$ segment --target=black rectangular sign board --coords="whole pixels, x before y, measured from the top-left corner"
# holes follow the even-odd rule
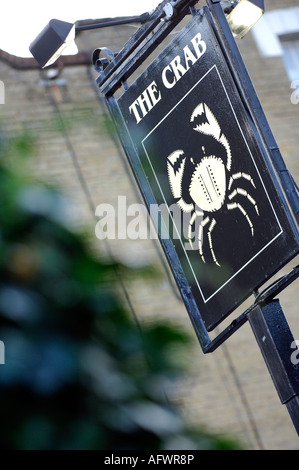
[[[290,219],[290,214],[278,188],[278,184],[269,168],[269,160],[249,113],[244,105],[208,16],[198,13],[118,100],[118,105],[123,118],[126,135],[139,157],[143,170],[163,219],[160,234],[161,238],[170,237],[179,261],[181,271],[187,280],[206,329],[211,331],[258,287],[263,284],[298,253],[298,240]]]

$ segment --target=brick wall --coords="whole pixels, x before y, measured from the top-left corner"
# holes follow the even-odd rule
[[[17,69],[0,55],[0,78],[5,84],[5,104],[0,107],[2,128],[10,133],[27,129],[37,138],[37,147],[31,167],[36,176],[58,183],[70,199],[72,209],[70,214],[75,225],[86,228],[93,251],[103,256],[112,256],[130,264],[154,263],[161,272],[161,278],[155,281],[143,280],[125,281],[125,286],[135,313],[141,325],[161,318],[166,319],[189,332],[194,340],[191,349],[186,350],[188,368],[181,382],[173,384],[167,391],[170,398],[179,405],[190,422],[218,433],[227,432],[240,438],[247,449],[299,449],[299,441],[286,409],[281,405],[249,325],[245,325],[226,343],[211,355],[203,355],[183,305],[178,296],[157,242],[148,240],[112,240],[102,242],[96,239],[94,231],[96,223],[95,208],[99,203],[108,203],[117,207],[118,196],[126,196],[128,203],[141,202],[140,195],[118,141],[111,134],[111,125],[105,111],[105,105],[95,86],[96,73],[83,59],[80,64],[62,67],[56,82],[47,80],[47,72],[35,68]],[[299,176],[297,143],[299,106],[292,105],[290,101],[290,84],[281,58],[264,59],[260,55],[253,38],[251,34],[239,43],[242,54],[276,138],[289,168],[297,180]],[[124,26],[81,33],[76,39],[81,52],[89,51],[87,55],[96,47],[105,46],[118,51],[134,32],[135,26]],[[299,339],[298,311],[296,287],[295,283],[279,296],[295,336]],[[297,0],[269,0],[266,4],[268,9],[284,8],[297,5]],[[295,265],[295,261],[285,268],[285,272]]]

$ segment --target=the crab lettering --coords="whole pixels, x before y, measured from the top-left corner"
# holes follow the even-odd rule
[[[134,114],[137,124],[141,122],[141,121],[148,113],[162,98],[161,92],[158,90],[157,85],[154,80],[146,89],[132,104],[129,108],[130,114]]]
[[[206,51],[206,43],[202,40],[200,32],[191,40],[192,50],[187,44],[183,49],[184,54],[184,58],[182,58],[178,55],[165,67],[162,73],[162,80],[165,87],[169,89],[173,88],[176,84],[187,72],[198,60]]]
[[[231,148],[214,115],[206,104],[201,103],[193,111],[190,121],[194,130],[203,136],[197,156],[190,157],[185,154],[184,150],[178,149],[171,153],[167,159],[168,178],[172,194],[181,210],[191,214],[188,230],[188,240],[193,249],[192,230],[197,217],[201,218],[198,229],[198,241],[199,253],[203,262],[206,262],[203,246],[205,229],[207,226],[207,233],[209,248],[213,261],[216,265],[220,266],[215,253],[212,235],[217,223],[216,216],[218,210],[225,206],[228,211],[238,210],[246,220],[249,226],[252,237],[254,236],[254,226],[246,210],[236,197],[241,196],[249,201],[259,216],[257,203],[249,192],[241,187],[234,187],[235,183],[241,180],[246,180],[255,190],[255,184],[250,174],[243,172],[230,174],[232,163]]]

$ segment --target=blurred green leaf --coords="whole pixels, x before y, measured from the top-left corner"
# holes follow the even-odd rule
[[[92,256],[84,238],[67,227],[66,202],[58,191],[31,178],[24,162],[35,149],[35,143],[27,133],[14,140],[0,136],[0,338],[5,344],[6,364],[0,368],[0,445],[2,449],[164,449],[235,448],[237,444],[188,427],[176,411],[165,400],[165,389],[168,383],[178,377],[182,370],[178,357],[180,348],[186,348],[189,342],[186,334],[167,324],[153,324],[140,332],[124,307],[123,301],[118,295],[117,276],[127,276],[130,281],[137,275],[157,275],[151,267],[134,270],[120,264],[102,262]]]

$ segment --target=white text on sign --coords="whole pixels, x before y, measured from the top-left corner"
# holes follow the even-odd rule
[[[206,43],[202,40],[200,32],[191,39],[190,46],[186,45],[182,50],[182,55],[178,55],[163,69],[161,79],[165,88],[172,89],[178,82],[202,56],[206,51]],[[158,88],[156,81],[153,81],[138,97],[129,107],[130,114],[133,113],[138,125],[142,120],[157,104],[162,98],[162,92]]]

